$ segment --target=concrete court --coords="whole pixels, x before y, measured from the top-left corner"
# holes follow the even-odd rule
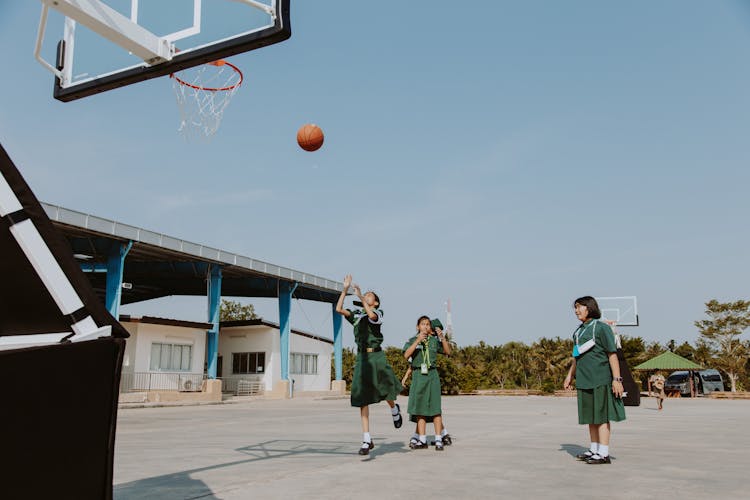
[[[747,498],[750,460],[750,400],[668,399],[662,412],[655,411],[655,399],[643,398],[641,407],[627,407],[628,420],[614,425],[612,447],[613,465],[592,466],[576,461],[573,456],[589,445],[586,427],[577,425],[576,398],[463,396],[442,399],[447,428],[456,441],[444,451],[408,449],[407,444],[413,425],[407,421],[399,431],[393,428],[385,402],[371,407],[371,431],[376,446],[368,458],[355,454],[361,440],[358,411],[345,399],[321,400],[305,398],[284,401],[266,400],[221,405],[128,409],[119,410],[114,478],[116,499],[195,499],[355,498],[359,499],[444,498],[660,498],[664,499]],[[408,399],[401,397],[398,401],[404,410]]]

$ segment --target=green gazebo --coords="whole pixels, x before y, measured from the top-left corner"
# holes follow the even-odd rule
[[[693,372],[696,370],[701,370],[702,366],[670,351],[667,351],[640,364],[632,369],[641,371],[664,370],[672,371],[677,370],[686,370],[690,372],[689,380],[690,382],[691,397],[695,397],[695,388],[693,380]],[[649,384],[649,394],[650,392],[650,382]]]

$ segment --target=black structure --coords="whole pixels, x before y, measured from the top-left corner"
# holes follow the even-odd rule
[[[0,426],[3,430],[2,498],[34,498],[111,499],[118,388],[127,332],[106,310],[73,257],[69,243],[53,226],[41,206],[3,148],[0,145],[0,256],[0,269],[4,283],[0,290],[0,363],[0,377],[4,382],[4,400],[0,414]],[[30,261],[30,257],[48,250],[62,273],[62,285],[73,288],[83,306],[73,312],[65,310],[59,297],[52,292],[61,280],[44,281]],[[64,333],[52,344],[10,349],[7,341],[20,339],[29,344],[39,342],[39,335]],[[75,341],[86,321],[96,335],[105,326],[111,328],[111,336]],[[19,234],[22,230],[41,236],[41,243],[31,245]],[[9,213],[7,207],[15,207],[20,202],[21,209]]]
[[[623,397],[623,402],[625,406],[640,406],[640,388],[638,384],[634,379],[626,361],[622,349],[617,349],[617,355],[620,367],[620,371],[623,382],[624,391],[627,392],[627,396]]]

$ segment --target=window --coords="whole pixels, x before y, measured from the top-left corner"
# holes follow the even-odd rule
[[[291,353],[290,358],[290,372],[296,374],[310,374],[314,375],[318,374],[318,354]]]
[[[151,352],[150,371],[190,371],[192,359],[192,345],[157,343],[152,343]]]
[[[232,374],[248,374],[263,373],[265,364],[265,352],[246,352],[244,353],[232,353]]]

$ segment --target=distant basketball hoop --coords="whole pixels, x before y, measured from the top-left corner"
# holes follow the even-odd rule
[[[219,60],[184,70],[170,75],[180,111],[180,121],[179,132],[188,140],[210,138],[218,129],[224,113],[232,98],[243,82],[243,75],[239,68],[232,64],[223,60]]]

